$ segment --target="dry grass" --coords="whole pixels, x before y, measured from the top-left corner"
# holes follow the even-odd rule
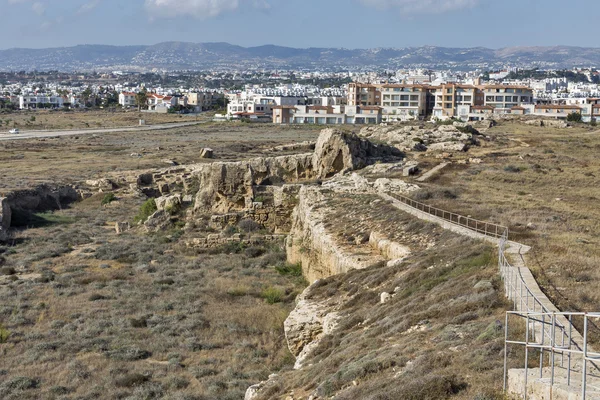
[[[9,129],[15,127],[25,130],[51,130],[97,128],[108,128],[128,126],[137,126],[140,119],[144,119],[146,123],[152,125],[173,122],[180,122],[190,120],[190,117],[184,115],[149,113],[141,113],[136,110],[119,111],[113,112],[98,110],[57,111],[43,110],[29,111],[5,112],[0,113],[1,129]]]
[[[441,230],[436,236],[436,245],[429,250],[416,252],[399,267],[374,267],[324,279],[313,286],[308,297],[318,301],[329,301],[342,316],[339,328],[321,341],[301,370],[285,372],[270,386],[264,389],[263,399],[283,398],[293,390],[295,398],[315,393],[324,398],[334,395],[336,399],[501,399],[503,351],[504,345],[503,328],[504,313],[508,306],[502,294],[502,284],[497,275],[494,251],[490,247]],[[388,302],[380,305],[379,294],[385,291],[397,294]],[[472,287],[483,279],[492,283],[492,289],[477,290]],[[514,348],[510,363],[515,367],[520,353]],[[406,233],[420,234],[422,226],[414,225]]]
[[[212,124],[158,131],[111,133],[30,140],[20,140],[0,143],[0,193],[16,188],[30,188],[45,182],[68,184],[78,181],[103,177],[109,173],[141,169],[160,168],[168,165],[163,160],[172,160],[180,164],[187,164],[211,161],[199,159],[201,148],[208,147],[214,148],[216,160],[226,161],[246,159],[251,157],[281,155],[286,153],[274,153],[268,149],[278,145],[317,139],[319,131],[317,128],[291,129],[272,125],[231,123]],[[141,154],[141,158],[131,156],[132,153]]]
[[[178,222],[171,231],[149,236],[134,230],[116,237],[113,226],[115,221],[131,220],[143,200],[119,196],[107,206],[100,206],[103,195],[99,194],[68,209],[39,217],[46,223],[18,233],[15,246],[0,248],[3,271],[12,275],[0,276],[0,323],[9,333],[6,343],[1,343],[0,397],[4,399],[85,399],[108,398],[147,399],[161,398],[182,399],[240,399],[248,386],[293,362],[283,338],[283,321],[293,306],[293,298],[306,285],[300,277],[278,273],[275,267],[281,265],[285,257],[281,244],[257,245],[253,252],[198,254],[179,245],[186,237]],[[263,295],[266,290],[276,290],[282,294],[276,301],[267,301]]]
[[[600,241],[600,209],[596,206],[600,196],[600,160],[597,155],[600,144],[599,132],[585,126],[563,129],[533,127],[515,123],[503,123],[485,133],[490,139],[482,142],[482,147],[470,150],[469,157],[481,157],[484,163],[465,166],[456,165],[425,186],[417,196],[434,205],[485,220],[489,220],[509,226],[511,239],[520,241],[532,246],[532,250],[525,258],[545,293],[562,311],[600,311],[600,293],[597,286],[600,281]],[[443,196],[449,189],[455,196]]]

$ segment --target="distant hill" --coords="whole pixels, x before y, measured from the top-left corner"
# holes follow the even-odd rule
[[[299,68],[327,70],[366,68],[386,68],[419,67],[452,69],[499,68],[507,64],[524,67],[558,68],[585,67],[600,65],[600,48],[587,48],[563,46],[545,47],[512,47],[495,50],[481,47],[471,48],[450,48],[430,46],[399,48],[354,49],[332,48],[312,48],[302,49],[270,45],[254,47],[244,47],[223,43],[166,42],[147,46],[80,45],[71,47],[40,49],[27,49],[17,48],[0,51],[0,71],[39,70],[83,71],[88,70],[132,70],[145,71],[153,68],[171,70],[189,70],[259,68]]]

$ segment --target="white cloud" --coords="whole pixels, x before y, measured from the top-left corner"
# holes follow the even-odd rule
[[[34,2],[32,5],[32,10],[35,14],[40,15],[44,15],[46,9],[44,5],[40,2]]]
[[[151,16],[156,18],[184,16],[189,15],[201,19],[205,19],[214,17],[224,13],[235,11],[240,6],[240,0],[145,0],[145,5],[146,9]]]
[[[76,13],[78,15],[84,14],[91,11],[99,5],[100,1],[101,0],[91,0],[87,2],[80,6]]]
[[[360,2],[367,6],[372,6],[381,9],[397,8],[404,14],[433,13],[441,13],[466,8],[475,7],[479,2],[479,0],[360,0]]]

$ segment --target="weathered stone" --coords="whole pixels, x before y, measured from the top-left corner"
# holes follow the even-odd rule
[[[493,285],[490,281],[486,280],[482,280],[475,284],[473,288],[477,290],[486,291],[484,290],[489,290],[493,289]]]
[[[369,240],[370,245],[381,252],[382,256],[388,259],[398,260],[410,255],[411,251],[408,247],[392,241],[377,232],[373,231],[372,230]]]
[[[181,204],[181,195],[177,194],[178,195],[172,195],[162,196],[155,199],[157,210],[174,210],[178,208]]]
[[[380,295],[380,302],[381,304],[385,304],[387,302],[392,298],[391,294],[386,292],[382,292]]]
[[[295,309],[289,315],[284,323],[284,330],[289,350],[294,356],[298,356],[306,345],[315,340],[323,331],[323,319],[327,313],[327,310],[323,304],[307,299],[306,296],[310,289],[310,286],[298,297]]]
[[[7,198],[0,197],[0,241],[4,241],[8,239],[9,235],[8,232],[10,228],[11,224],[11,220],[12,214],[10,206]]]
[[[367,140],[362,139],[353,133],[348,133],[333,129],[325,129],[321,133],[316,143],[312,163],[317,176],[324,179],[344,170],[354,170],[363,168],[371,162],[374,158],[393,157],[400,158],[402,155],[400,151],[395,148],[384,145],[376,145]]]
[[[162,159],[164,160],[160,160],[164,163],[172,166],[176,166],[180,164],[179,163],[171,159]]]
[[[411,164],[407,164],[403,169],[403,176],[407,177],[415,174],[418,170],[418,164],[413,164],[415,163]]]
[[[138,186],[151,185],[153,182],[153,175],[150,173],[144,173],[137,176],[137,184]]]
[[[159,210],[152,214],[144,223],[145,228],[149,232],[155,232],[162,231],[167,229],[172,225],[171,220],[169,214],[163,210]]]
[[[94,180],[86,180],[85,183],[86,185],[94,188],[98,188],[104,190],[113,190],[115,187],[114,183],[110,179],[104,178],[100,179]]]
[[[158,187],[161,194],[164,195],[170,193],[170,188],[168,183],[166,182],[162,182],[158,184]]]
[[[120,234],[127,231],[131,229],[130,223],[128,222],[116,222],[115,226],[115,230],[117,234]]]
[[[208,159],[212,159],[214,156],[214,152],[212,148],[203,148],[200,153],[200,158]]]

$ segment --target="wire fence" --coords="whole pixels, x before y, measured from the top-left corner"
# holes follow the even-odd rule
[[[600,318],[600,313],[565,313],[550,309],[547,305],[552,303],[542,294],[536,295],[528,285],[522,273],[526,268],[512,266],[506,255],[509,244],[519,245],[508,241],[509,229],[504,226],[479,220],[437,208],[401,195],[393,195],[396,199],[415,209],[440,218],[492,238],[498,239],[499,250],[498,255],[499,272],[503,280],[506,297],[513,302],[514,310],[506,313],[505,330],[504,390],[507,391],[508,363],[508,350],[510,345],[525,346],[525,363],[523,393],[523,398],[527,400],[527,382],[529,371],[529,352],[533,349],[539,351],[539,369],[540,379],[544,376],[545,366],[549,366],[550,384],[554,385],[557,375],[570,387],[574,382],[572,378],[573,373],[581,376],[581,395],[583,400],[587,400],[589,381],[600,376],[600,353],[594,353],[589,345],[590,326],[598,327],[594,324],[589,324],[592,319]],[[515,316],[526,321],[525,340],[509,340],[509,316]],[[573,321],[578,318],[582,319],[583,336],[576,329]]]

